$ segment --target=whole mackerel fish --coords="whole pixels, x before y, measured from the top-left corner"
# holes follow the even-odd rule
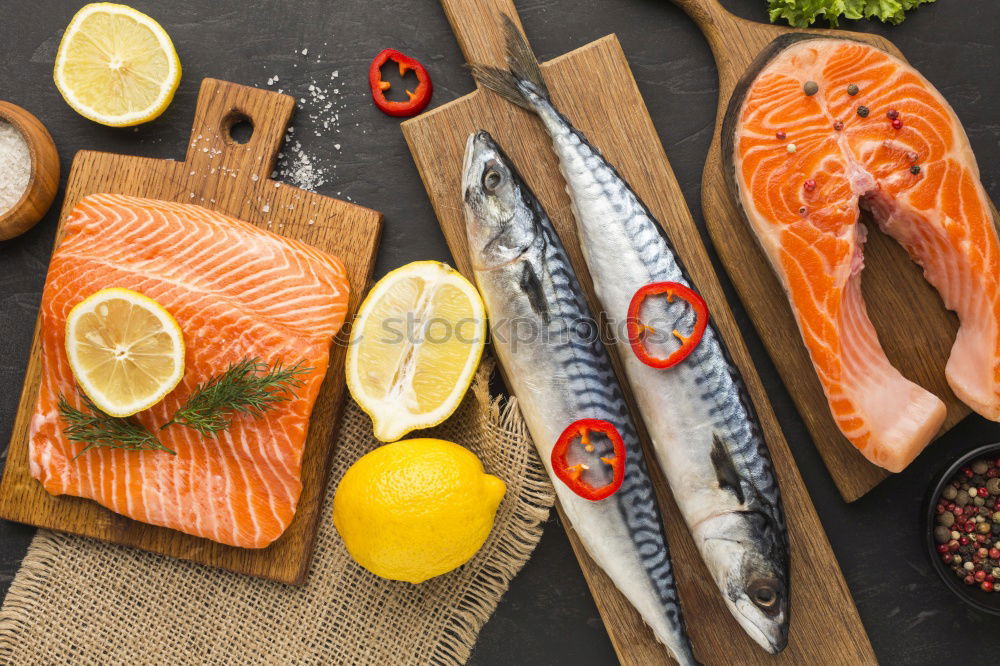
[[[616,335],[616,345],[661,466],[703,558],[733,616],[755,641],[773,655],[786,647],[789,621],[789,552],[786,525],[775,473],[745,386],[711,324],[695,350],[679,364],[668,369],[655,369],[638,360],[625,334]],[[572,202],[582,249],[599,299],[611,322],[624,329],[630,300],[639,288],[654,282],[677,282],[689,286],[690,281],[661,226],[622,177],[552,104],[534,55],[512,20],[504,16],[509,70],[472,64],[472,72],[479,82],[508,100],[537,114],[551,137]],[[649,300],[641,314],[642,322],[659,332],[692,330],[695,314],[678,299],[671,304],[663,298]],[[668,352],[679,344],[665,335],[657,344]]]
[[[546,214],[506,156],[485,131],[471,135],[466,148],[463,176],[466,228],[475,277],[488,314],[495,349],[563,509],[588,553],[634,606],[675,660],[684,665],[697,664],[685,631],[665,535],[638,436],[603,343],[599,339],[575,273]],[[553,474],[550,454],[565,427],[583,418],[606,420],[615,426],[625,443],[625,474],[621,488],[607,499],[592,502],[579,496]],[[598,449],[592,454],[594,470],[601,467]]]

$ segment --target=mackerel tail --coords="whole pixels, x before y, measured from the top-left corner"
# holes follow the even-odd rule
[[[486,132],[481,131],[469,137],[463,171],[466,228],[475,278],[487,309],[496,352],[563,509],[585,549],[631,603],[677,662],[683,665],[697,664],[686,634],[661,517],[636,430],[605,349],[568,258],[546,214],[505,155]],[[624,479],[618,491],[596,502],[581,497],[553,473],[553,447],[567,426],[581,419],[599,419],[613,424],[623,440],[625,451]],[[583,478],[600,487],[612,478],[607,461],[611,440],[593,434],[587,445],[581,440],[573,450]]]
[[[656,451],[658,460],[705,563],[733,617],[756,642],[773,655],[786,647],[789,621],[789,550],[786,526],[776,475],[744,383],[713,326],[708,325],[696,349],[681,362],[667,369],[656,369],[641,361],[624,335],[618,334],[615,345]],[[655,282],[676,282],[690,287],[690,281],[663,229],[628,184],[578,130],[553,106],[537,63],[524,38],[509,18],[504,16],[509,69],[470,64],[475,79],[504,98],[537,114],[552,141],[572,202],[582,248],[597,295],[616,331],[626,325],[630,301],[640,288]],[[643,303],[638,317],[655,332],[693,331],[695,312],[678,299],[653,298]],[[657,356],[669,356],[680,344],[668,334],[643,339],[643,344],[659,346]]]

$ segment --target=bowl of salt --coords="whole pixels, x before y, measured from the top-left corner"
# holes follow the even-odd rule
[[[22,234],[36,224],[50,208],[58,188],[60,168],[56,147],[48,131],[37,118],[22,108],[8,102],[0,101],[0,242]]]

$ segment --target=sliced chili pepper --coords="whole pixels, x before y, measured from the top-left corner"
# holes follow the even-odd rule
[[[372,62],[369,69],[369,82],[374,103],[381,110],[390,116],[401,117],[416,115],[426,108],[431,98],[432,92],[432,84],[428,73],[421,63],[393,49],[385,49],[378,54]],[[409,99],[405,101],[393,101],[385,98],[385,91],[389,89],[392,84],[381,79],[381,68],[390,60],[398,64],[400,76],[404,76],[408,70],[413,70],[419,83],[413,92],[406,90]]]
[[[701,340],[708,323],[709,317],[707,305],[697,292],[682,284],[675,282],[658,282],[645,285],[637,290],[633,296],[628,309],[627,334],[634,353],[640,361],[654,368],[662,369],[671,367],[681,362],[697,347]],[[695,320],[693,330],[690,335],[685,335],[676,330],[671,331],[682,345],[665,358],[651,356],[642,339],[650,333],[655,333],[654,329],[642,323],[639,318],[640,308],[647,297],[661,294],[666,296],[669,303],[676,297],[684,301],[694,310]]]
[[[555,475],[575,493],[585,499],[593,501],[603,500],[616,492],[621,486],[624,478],[625,464],[625,447],[621,436],[613,424],[599,419],[581,419],[569,425],[560,436],[552,450],[551,463]],[[575,441],[589,453],[593,453],[596,448],[589,438],[592,432],[602,434],[610,440],[613,448],[611,455],[598,457],[601,462],[611,467],[612,479],[609,483],[602,486],[593,486],[583,478],[583,472],[590,468],[585,463],[569,464],[569,453]]]

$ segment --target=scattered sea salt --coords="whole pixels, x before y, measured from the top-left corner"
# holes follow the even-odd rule
[[[262,212],[266,213],[270,212],[270,206],[266,204],[262,207]]]
[[[31,172],[31,164],[30,153],[25,139],[21,132],[10,123],[0,120],[0,214],[5,213],[21,199],[29,183]]]
[[[330,158],[332,151],[341,151],[341,143],[336,141],[327,142],[305,139],[310,136],[340,138],[341,113],[346,113],[347,105],[341,97],[341,89],[330,84],[339,78],[339,70],[333,70],[328,77],[315,75],[285,88],[276,88],[278,92],[295,96],[298,102],[297,122],[299,128],[290,127],[286,135],[283,151],[278,155],[278,167],[271,176],[301,188],[315,191],[331,179],[336,166]],[[280,77],[276,75],[269,75],[265,82],[274,89]],[[296,52],[304,56],[309,54],[310,48],[306,47]],[[322,61],[322,55],[314,53],[318,63]]]

